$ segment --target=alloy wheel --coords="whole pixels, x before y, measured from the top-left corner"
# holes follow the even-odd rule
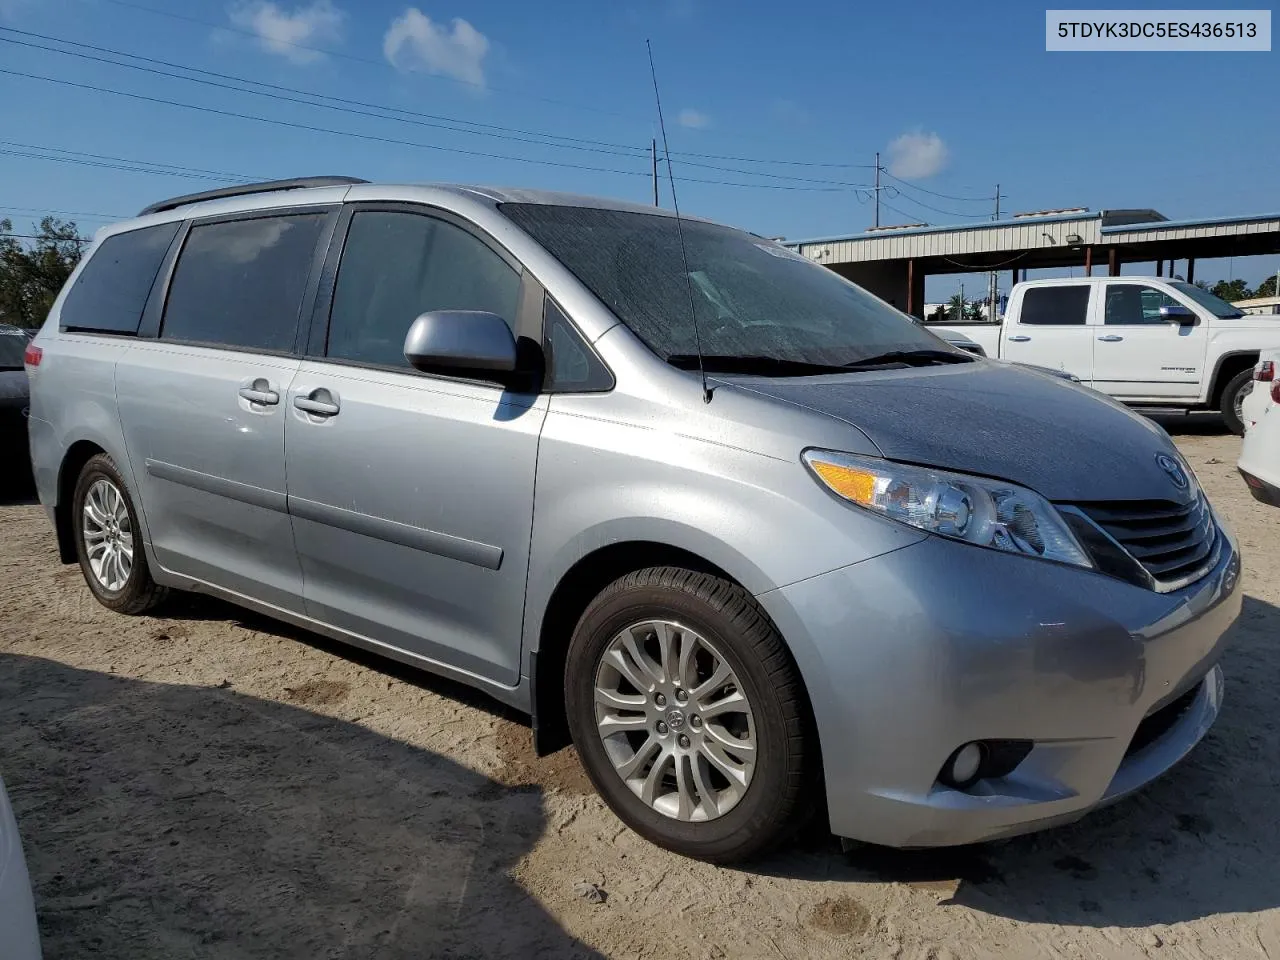
[[[82,534],[91,571],[100,586],[111,593],[122,590],[127,583],[133,568],[134,546],[130,517],[123,493],[111,482],[103,477],[93,482],[86,494],[83,506]]]
[[[680,821],[705,821],[721,817],[738,804],[748,789],[757,761],[755,727],[748,696],[732,667],[708,640],[688,627],[667,620],[646,620],[624,628],[607,646],[599,662],[594,687],[596,727],[610,761],[628,788],[652,810]]]

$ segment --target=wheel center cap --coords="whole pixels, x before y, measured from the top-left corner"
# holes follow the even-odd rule
[[[672,730],[679,731],[685,726],[686,720],[684,712],[677,708],[672,708],[666,712],[665,718],[668,725]]]

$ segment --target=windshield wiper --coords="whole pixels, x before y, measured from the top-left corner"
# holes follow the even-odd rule
[[[848,369],[840,365],[787,359],[762,355],[722,355],[708,354],[701,357],[701,364],[708,372],[738,374],[756,374],[770,376],[808,376],[844,372]],[[690,370],[699,370],[699,357],[695,354],[672,354],[666,358],[668,363],[681,369]]]
[[[936,364],[971,362],[974,358],[967,353],[928,349],[892,351],[852,361],[844,365],[844,369],[863,369],[894,365],[911,366],[926,366]]]

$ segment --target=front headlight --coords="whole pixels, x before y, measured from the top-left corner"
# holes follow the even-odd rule
[[[839,452],[813,449],[802,454],[805,464],[823,486],[851,503],[930,533],[994,549],[1085,567],[1094,566],[1054,507],[1037,493],[1013,484]]]

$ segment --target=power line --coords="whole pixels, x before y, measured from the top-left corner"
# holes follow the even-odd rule
[[[5,238],[37,240],[50,240],[54,242],[92,243],[92,239],[67,237],[52,237],[37,235],[7,233],[5,234],[0,234],[0,239]]]
[[[4,212],[8,215],[19,216],[68,216],[92,220],[111,221],[129,219],[124,215],[91,213],[88,212],[0,205],[0,212]]]
[[[477,90],[500,93],[539,101],[649,125],[651,121],[637,115],[625,114],[590,105],[529,94],[523,91],[478,84],[448,76],[419,74],[427,79],[455,84]],[[258,32],[125,0],[104,0],[117,6],[228,32],[261,41],[266,39]],[[672,151],[672,156],[768,164],[853,169],[871,169],[871,165],[816,161],[767,159],[685,151]],[[380,68],[395,67],[384,59],[370,58],[290,41],[272,39],[272,41],[302,51],[320,54]],[[737,137],[732,138],[741,141],[762,142],[762,138]],[[477,122],[476,126],[493,126]]]
[[[886,170],[885,172],[886,176],[911,189],[942,198],[965,202],[991,202],[992,196],[976,197],[969,197],[947,194],[925,188],[905,180],[890,173]]]
[[[0,37],[3,42],[214,87],[379,119],[392,120],[468,134],[536,144],[620,155],[631,158],[644,156],[642,149],[622,144],[590,140],[473,122],[441,115],[419,113],[378,104],[327,95],[315,92],[187,66],[127,52],[1,26],[0,31],[38,37],[56,42],[199,74],[322,100],[333,100],[334,104],[324,103],[192,77],[157,69],[11,38]],[[346,104],[390,113],[405,114],[405,118],[343,107],[335,104]],[[466,124],[491,128],[505,133],[466,129],[448,124]],[[549,143],[533,138],[565,140],[565,144]]]
[[[919,206],[937,213],[941,213],[948,216],[973,219],[989,219],[989,214],[970,214],[947,210],[933,206],[921,200],[903,192],[898,188],[890,186],[888,189],[894,190],[893,197],[901,197],[906,200]]]
[[[171,100],[57,78],[0,68],[0,74],[42,81],[68,87],[105,93],[145,102],[163,104],[215,115],[247,120],[283,127],[352,138],[366,141],[445,152],[468,156],[620,175],[650,177],[647,171],[626,170],[551,160],[491,153],[441,145],[425,143],[325,127]],[[798,186],[783,184],[745,183],[688,177],[681,177],[684,182],[757,189],[769,189],[795,191],[839,192],[842,187]]]
[[[205,178],[218,178],[236,180],[254,180],[263,178],[250,175],[162,162],[138,160],[44,145],[24,143],[12,141],[0,140],[0,146],[14,147],[27,150],[38,150],[69,155],[97,160],[161,168],[169,168],[184,174],[193,173],[209,175]]]
[[[151,174],[175,176],[191,179],[222,183],[226,179],[193,174],[185,174],[174,171],[151,169],[140,166],[108,163],[70,157],[45,156],[28,152],[0,149],[0,156],[11,156],[15,157],[68,163],[98,168]]]
[[[481,136],[554,148],[622,156],[628,159],[648,158],[643,150],[625,145],[490,125],[496,130],[517,131],[512,133],[465,129],[452,124],[471,122],[439,115],[421,114],[382,105],[340,98],[314,92],[181,65],[148,57],[0,26],[0,31],[38,37],[62,43],[215,77],[241,84],[250,84],[312,98],[336,101],[328,103],[189,76],[158,69],[1,36],[3,42],[227,90],[360,116],[422,126],[475,136]],[[868,185],[731,167],[681,159],[681,165],[743,175],[795,182],[854,188]],[[353,104],[384,112],[378,113],[339,104]],[[564,143],[547,142],[545,138],[569,141]],[[386,112],[407,114],[405,116],[386,116]]]
[[[453,77],[429,74],[421,74],[427,79],[455,84],[477,91],[497,92],[620,118],[632,119],[623,114],[588,105],[539,96],[521,91],[489,86]],[[259,32],[178,13],[124,0],[105,0],[114,5],[237,34],[261,41],[265,39]],[[385,60],[370,58],[281,39],[272,38],[271,42],[299,50],[384,68],[394,65]]]

